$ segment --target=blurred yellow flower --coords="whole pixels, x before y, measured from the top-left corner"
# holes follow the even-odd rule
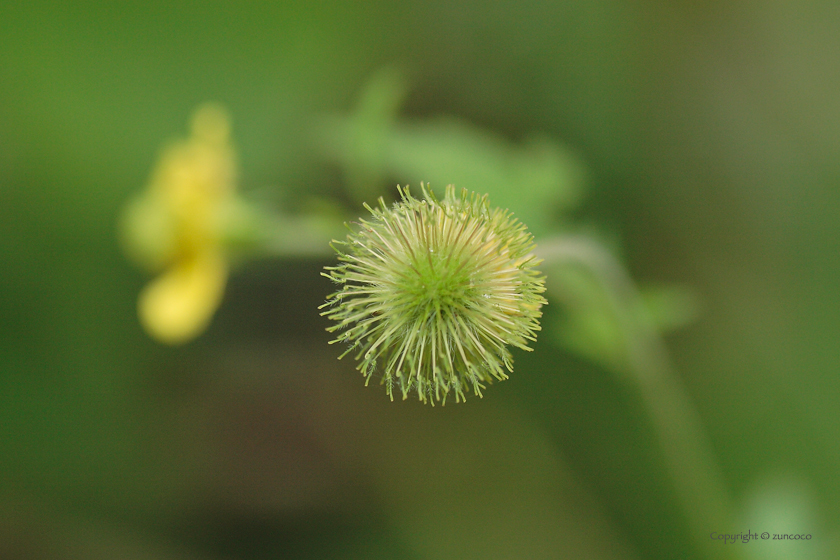
[[[229,269],[224,245],[226,226],[239,207],[235,191],[236,169],[235,155],[229,141],[230,125],[227,113],[217,105],[207,104],[198,108],[193,115],[190,138],[169,147],[163,152],[147,188],[128,205],[121,224],[124,244],[129,255],[151,270],[161,274],[141,291],[138,302],[138,312],[141,323],[153,338],[168,344],[184,343],[199,335],[208,325],[223,296]]]

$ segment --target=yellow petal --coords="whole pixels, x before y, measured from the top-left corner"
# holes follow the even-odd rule
[[[124,208],[118,224],[121,243],[125,252],[131,259],[151,272],[159,272],[175,259],[179,250],[178,225],[161,200],[157,193],[146,192],[134,197]]]
[[[139,296],[138,311],[141,323],[151,336],[161,342],[174,345],[187,342],[200,334],[205,330],[222,299],[228,273],[227,263],[220,253],[214,252],[207,252],[175,264],[172,268],[147,285]]]

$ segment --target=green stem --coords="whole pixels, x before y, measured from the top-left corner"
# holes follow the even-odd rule
[[[680,380],[673,372],[664,344],[652,323],[639,319],[637,310],[641,308],[641,297],[635,285],[619,262],[605,249],[597,243],[584,237],[557,237],[541,242],[535,253],[549,263],[574,263],[584,266],[599,280],[609,297],[626,344],[628,379],[636,385],[647,408],[657,433],[664,460],[691,532],[699,548],[711,558],[729,558],[738,556],[709,536],[712,531],[725,531],[732,526],[731,505],[703,430],[700,417]]]
[[[312,258],[329,257],[335,253],[330,246],[330,242],[337,237],[342,237],[346,233],[341,222],[328,220],[320,217],[310,216],[292,217],[279,215],[270,228],[270,234],[264,246],[265,253],[270,256],[281,257],[308,257]]]
[[[251,258],[319,258],[328,257],[334,253],[330,246],[332,239],[343,237],[347,232],[342,220],[330,213],[293,215],[271,210],[255,204],[241,204],[232,208],[227,224],[225,243],[232,253]]]

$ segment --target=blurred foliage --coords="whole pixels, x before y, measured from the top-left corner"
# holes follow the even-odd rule
[[[358,202],[371,201],[385,192],[383,187],[398,183],[415,185],[424,181],[441,191],[448,183],[475,192],[488,193],[493,207],[517,209],[516,216],[538,238],[556,229],[558,220],[578,202],[582,188],[583,165],[571,154],[546,137],[530,138],[520,148],[489,132],[448,116],[411,122],[398,117],[398,111],[408,92],[406,78],[395,68],[389,67],[378,71],[364,88],[355,113],[349,116],[324,119],[317,133],[326,152],[341,164],[351,191]]]
[[[331,287],[317,275],[324,263],[299,259],[241,265],[206,336],[178,350],[158,346],[144,336],[136,321],[135,298],[147,278],[126,263],[116,242],[115,219],[123,203],[146,184],[162,140],[181,136],[185,116],[205,99],[219,100],[234,114],[243,193],[256,198],[267,184],[279,207],[298,213],[340,196],[345,177],[355,187],[430,180],[437,189],[475,172],[496,205],[508,207],[540,234],[568,230],[567,218],[584,217],[615,233],[634,278],[695,288],[703,311],[699,322],[669,338],[675,364],[703,420],[741,521],[732,527],[709,527],[709,532],[809,531],[808,548],[759,543],[723,545],[757,557],[836,558],[840,550],[838,381],[840,180],[837,7],[818,2],[667,5],[639,2],[274,3],[169,2],[60,4],[4,2],[0,22],[0,384],[0,556],[11,558],[557,558],[700,558],[665,473],[655,433],[636,394],[597,362],[579,360],[544,335],[532,354],[516,354],[516,375],[483,399],[432,411],[409,403],[390,405],[327,350],[325,324],[315,311]],[[352,172],[382,174],[369,184],[323,161],[322,115],[365,115],[357,94],[376,70],[391,65],[407,70],[407,91],[389,102],[403,116],[377,125],[391,133],[386,163]],[[673,326],[694,313],[685,293],[658,292],[684,313],[659,319]],[[548,305],[545,329],[569,319],[560,305]],[[501,176],[541,187],[507,191]],[[455,142],[477,148],[453,158]],[[347,205],[369,196],[356,190]],[[555,191],[561,179],[576,189]]]

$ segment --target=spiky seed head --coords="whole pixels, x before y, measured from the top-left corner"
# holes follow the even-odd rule
[[[323,314],[338,323],[327,329],[339,333],[334,341],[350,344],[343,356],[354,351],[366,383],[376,373],[393,401],[395,387],[404,399],[415,390],[422,402],[444,402],[451,391],[459,403],[470,389],[477,395],[493,380],[504,380],[513,369],[509,345],[529,351],[528,341],[534,341],[543,304],[544,279],[533,267],[541,262],[530,253],[534,247],[532,234],[506,210],[490,209],[487,198],[463,189],[458,197],[453,186],[447,186],[445,199],[439,201],[427,187],[421,184],[423,200],[413,198],[407,188],[398,190],[402,199],[389,208],[381,197],[377,208],[364,205],[373,217],[359,220],[345,241],[333,241],[340,264],[326,269],[325,275],[341,287],[322,304]]]

